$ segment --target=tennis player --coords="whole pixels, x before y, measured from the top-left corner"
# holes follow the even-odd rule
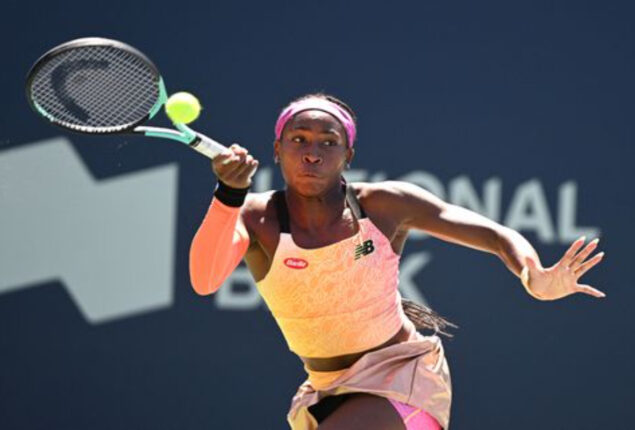
[[[292,429],[448,429],[450,420],[451,392],[450,374],[439,335],[422,335],[416,329],[431,328],[439,333],[449,324],[426,307],[402,300],[398,290],[398,264],[409,230],[422,230],[435,237],[497,255],[511,272],[518,276],[528,293],[539,300],[555,300],[578,292],[604,298],[601,291],[576,281],[602,259],[603,252],[588,258],[597,246],[597,239],[584,246],[585,238],[576,239],[557,264],[545,269],[533,247],[520,234],[467,209],[446,203],[415,185],[398,181],[346,184],[341,175],[353,160],[356,131],[355,115],[347,105],[330,95],[313,94],[294,101],[282,111],[275,126],[274,159],[279,164],[286,186],[284,190],[261,193],[247,193],[258,162],[237,144],[213,160],[213,169],[219,180],[212,203],[190,247],[190,277],[195,291],[203,296],[215,292],[243,258],[290,348],[303,361],[308,377],[292,400],[287,419]]]

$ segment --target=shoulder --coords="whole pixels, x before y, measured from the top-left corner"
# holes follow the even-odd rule
[[[244,222],[256,221],[264,217],[265,218],[271,218],[275,219],[277,216],[274,200],[275,189],[266,192],[254,193],[249,193],[241,209],[241,216]]]
[[[241,209],[241,219],[249,234],[252,243],[261,242],[263,241],[268,243],[270,238],[277,237],[279,230],[279,224],[277,210],[275,203],[274,196],[277,191],[274,190],[258,193],[249,193]]]
[[[400,181],[383,181],[374,183],[358,182],[351,184],[355,191],[359,200],[361,205],[380,205],[397,203],[414,198],[422,200],[433,200],[438,199],[430,192],[412,183]]]
[[[369,215],[375,214],[376,216],[389,217],[399,224],[407,223],[414,214],[435,216],[445,207],[446,203],[430,192],[414,184],[401,181],[384,181],[373,183],[353,183],[352,185],[356,192],[360,204]]]

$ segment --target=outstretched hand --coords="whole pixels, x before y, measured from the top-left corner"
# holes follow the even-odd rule
[[[597,246],[598,238],[592,241],[580,251],[585,242],[585,237],[581,237],[573,243],[563,256],[560,261],[551,267],[547,268],[540,267],[539,263],[528,257],[526,265],[521,274],[521,279],[529,294],[540,300],[556,300],[575,293],[584,293],[599,298],[605,297],[604,293],[588,285],[578,283],[579,278],[603,259],[604,252],[599,253],[588,259],[587,258]]]

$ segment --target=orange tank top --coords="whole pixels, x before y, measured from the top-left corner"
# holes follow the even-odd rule
[[[326,358],[359,352],[373,348],[387,341],[399,331],[403,323],[408,321],[401,306],[401,297],[398,290],[398,268],[400,257],[393,251],[389,241],[364,213],[357,201],[354,191],[349,187],[347,191],[347,204],[358,220],[359,230],[355,235],[336,243],[316,249],[304,249],[295,244],[290,232],[284,192],[277,192],[274,196],[280,222],[280,238],[269,272],[257,285],[259,291],[277,322],[291,351],[301,356]]]

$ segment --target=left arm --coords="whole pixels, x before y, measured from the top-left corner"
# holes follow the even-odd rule
[[[602,260],[603,252],[586,261],[585,260],[597,246],[597,239],[589,243],[582,251],[578,253],[585,240],[581,238],[574,242],[559,262],[548,268],[543,267],[536,251],[524,237],[515,231],[474,212],[456,205],[447,203],[425,190],[413,184],[395,181],[382,183],[381,190],[384,203],[397,218],[401,229],[407,230],[412,228],[422,230],[437,238],[495,254],[503,261],[508,269],[521,279],[528,293],[539,300],[554,300],[580,291],[598,297],[604,297],[603,293],[587,285],[581,285],[577,283],[578,278]]]

